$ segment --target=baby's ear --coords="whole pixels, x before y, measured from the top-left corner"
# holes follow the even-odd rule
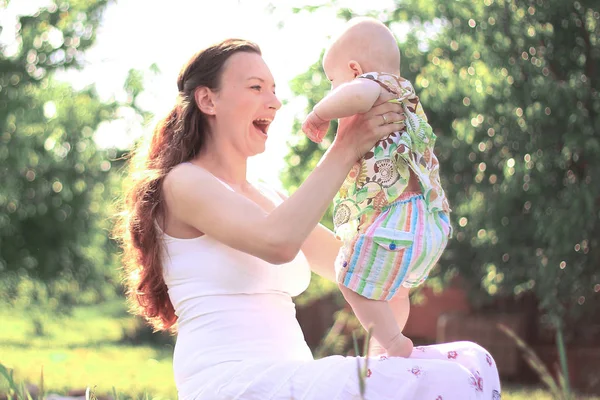
[[[350,60],[348,64],[348,67],[353,71],[354,75],[354,77],[356,77],[363,74],[363,71],[360,65],[357,61],[353,60]]]

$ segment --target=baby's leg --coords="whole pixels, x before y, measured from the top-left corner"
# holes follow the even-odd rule
[[[401,285],[398,291],[388,303],[400,331],[403,331],[409,315],[410,309],[409,289]],[[371,338],[369,349],[369,353],[375,356],[385,353],[383,346],[374,338]]]
[[[412,341],[404,336],[395,320],[394,315],[390,306],[386,301],[371,300],[358,294],[342,285],[339,286],[345,298],[352,307],[355,314],[364,328],[367,329],[372,328],[372,335],[385,349],[389,356],[403,357],[407,357],[412,353],[413,347]]]
[[[389,302],[391,308],[395,319],[401,331],[403,331],[409,316],[410,310],[410,304],[409,293],[410,289],[400,285],[400,287],[395,295]]]

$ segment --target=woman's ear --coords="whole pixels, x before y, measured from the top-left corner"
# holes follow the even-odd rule
[[[360,65],[357,61],[353,60],[350,60],[348,64],[348,67],[353,71],[354,75],[354,77],[356,77],[363,74],[363,71]]]
[[[195,89],[194,95],[196,103],[201,112],[208,115],[215,115],[216,113],[214,98],[214,94],[209,88],[205,87],[199,87]]]

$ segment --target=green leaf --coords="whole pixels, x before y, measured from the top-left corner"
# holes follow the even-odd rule
[[[383,148],[380,146],[376,146],[374,149],[374,154],[376,159],[378,159],[382,157],[383,153]]]
[[[392,186],[386,189],[388,197],[389,198],[394,198],[394,199],[398,197],[399,195],[398,191],[397,191],[396,187]]]
[[[360,204],[361,203],[367,199],[368,195],[368,190],[367,188],[363,188],[356,192],[356,202]]]

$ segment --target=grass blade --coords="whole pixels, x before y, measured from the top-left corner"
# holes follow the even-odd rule
[[[560,318],[555,316],[554,320],[554,324],[556,328],[556,339],[557,347],[561,369],[558,376],[560,385],[565,398],[570,400],[571,396],[571,391],[570,387],[568,366],[567,359],[566,351],[564,343],[564,338],[562,332],[562,324]]]
[[[358,347],[358,343],[357,341],[355,332],[353,330],[352,334],[354,350],[355,350],[355,357],[357,361],[357,370],[359,382],[359,388],[360,394],[362,399],[364,399],[364,395],[366,390],[365,383],[365,377],[363,372],[364,372],[360,362],[360,355]]]
[[[542,361],[526,342],[521,339],[512,329],[503,324],[497,324],[498,328],[515,342],[518,348],[523,352],[523,356],[529,365],[538,375],[540,379],[549,389],[555,399],[562,399],[562,392],[550,372]]]

